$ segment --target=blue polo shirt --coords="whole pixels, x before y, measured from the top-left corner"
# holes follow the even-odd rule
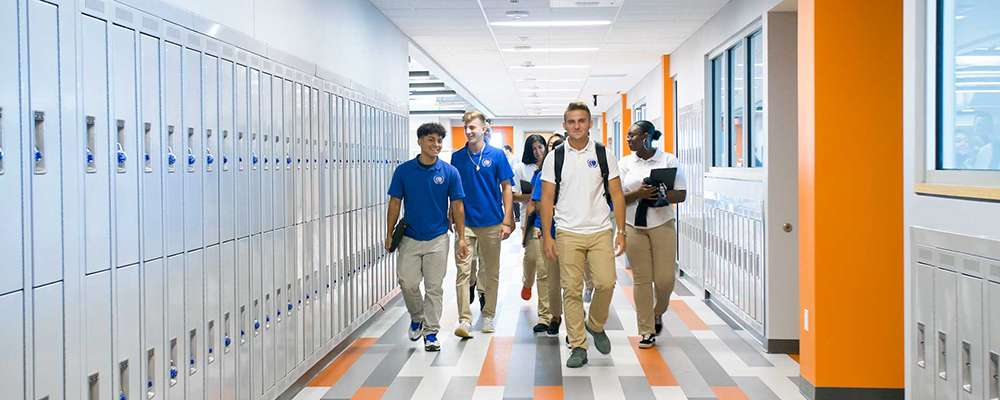
[[[389,196],[403,200],[406,221],[408,226],[403,235],[417,241],[429,241],[447,232],[449,227],[447,215],[450,201],[460,200],[465,197],[460,177],[456,169],[439,158],[433,166],[424,165],[415,158],[402,164],[394,171],[388,191]]]
[[[531,200],[540,202],[541,198],[542,189],[541,170],[538,170],[533,176],[531,182],[533,189],[531,196]],[[535,220],[535,227],[541,231],[542,222],[540,204],[536,208],[538,216]],[[553,218],[551,233],[551,237],[555,239],[555,223]]]
[[[458,170],[466,197],[464,203],[466,227],[485,227],[492,226],[502,223],[504,214],[501,183],[505,181],[510,182],[514,175],[504,152],[487,144],[481,152],[469,154],[468,145],[453,153],[451,157],[451,164]]]

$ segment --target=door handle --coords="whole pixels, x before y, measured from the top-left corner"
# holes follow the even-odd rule
[[[94,116],[85,116],[86,136],[85,138],[86,142],[86,172],[92,174],[97,172],[95,161],[96,161],[95,136],[95,127],[96,121]]]
[[[44,155],[45,151],[45,112],[41,111],[34,111],[34,137],[35,143],[33,147],[33,155],[32,155],[35,165],[34,170],[35,174],[45,174],[46,172]]]
[[[151,127],[151,123],[145,121],[144,126],[144,172],[149,173],[153,172],[152,162],[151,157]]]
[[[123,173],[127,172],[126,162],[128,157],[125,151],[126,136],[125,129],[125,121],[119,118],[116,122],[118,142],[117,143],[117,155],[118,173]]]

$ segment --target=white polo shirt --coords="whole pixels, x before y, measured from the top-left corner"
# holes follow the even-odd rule
[[[621,173],[623,190],[627,192],[636,190],[641,186],[644,178],[649,177],[651,170],[661,168],[677,168],[677,173],[674,184],[674,190],[686,190],[686,182],[679,161],[674,155],[657,149],[655,154],[649,160],[643,160],[634,153],[623,158],[619,164]],[[626,205],[626,224],[638,229],[646,229],[655,228],[676,218],[673,206],[654,208],[648,208],[647,215],[647,227],[635,227],[635,217],[639,202],[638,199]]]
[[[521,180],[531,182],[534,174],[538,167],[536,164],[530,164],[518,163],[513,169],[515,182],[512,183],[512,191],[515,193],[522,193],[521,188]],[[527,201],[523,202],[520,202],[522,216],[524,218],[527,206]]]
[[[591,234],[614,228],[611,218],[611,210],[606,199],[601,173],[593,140],[589,140],[583,151],[572,149],[568,141],[564,143],[565,155],[558,201],[555,207],[554,221],[557,229],[579,234]],[[555,153],[551,152],[544,160],[541,179],[546,182],[555,183]],[[608,182],[619,176],[618,162],[611,153],[606,151],[609,173]]]

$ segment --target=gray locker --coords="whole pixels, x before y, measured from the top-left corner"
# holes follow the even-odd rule
[[[235,112],[236,118],[236,135],[234,139],[236,164],[236,196],[235,200],[237,237],[242,239],[250,234],[249,227],[250,212],[249,205],[249,165],[245,160],[249,150],[248,116],[249,94],[247,86],[248,78],[248,71],[245,65],[237,64],[236,69]]]
[[[187,298],[186,305],[184,347],[186,354],[183,372],[186,376],[187,382],[187,399],[201,399],[205,397],[204,376],[204,367],[205,341],[202,339],[205,331],[204,326],[205,317],[204,308],[205,289],[204,285],[203,250],[195,250],[186,254],[186,264],[187,282],[185,290]]]
[[[64,374],[64,369],[63,282],[58,282],[34,289],[33,298],[33,321],[32,328],[34,349],[32,355],[33,365],[33,382],[34,396],[39,399],[58,400],[64,399],[64,389],[66,384]],[[77,381],[72,383],[74,385],[78,385]]]
[[[163,233],[164,227],[163,181],[166,158],[163,149],[164,139],[160,111],[161,98],[160,81],[160,40],[143,33],[140,37],[140,52],[141,100],[143,147],[143,160],[142,189],[143,193],[142,206],[143,258],[148,261],[163,257],[164,253]]]
[[[273,191],[273,180],[274,176],[272,159],[274,138],[272,100],[272,76],[265,72],[261,77],[260,87],[261,97],[261,150],[262,166],[261,177],[261,200],[262,232],[272,232],[274,228]]]
[[[250,276],[251,272],[250,253],[250,238],[240,238],[237,242],[237,276],[238,286],[237,290],[238,298],[237,308],[239,333],[237,361],[237,398],[242,399],[250,398],[250,378],[252,327],[252,305],[250,297]]]
[[[1000,398],[1000,283],[992,282],[987,282],[987,289],[988,301],[985,302],[988,308],[987,313],[987,323],[984,337],[988,338],[987,347],[985,354],[987,366],[985,369],[986,375],[986,390],[988,399],[996,399]]]
[[[249,169],[250,189],[249,196],[246,200],[250,208],[250,235],[259,235],[261,231],[261,178],[262,166],[260,162],[261,143],[262,139],[260,97],[260,72],[256,69],[250,69],[250,129],[250,156]]]
[[[203,129],[202,124],[202,53],[197,50],[201,44],[201,39],[191,33],[188,37],[189,44],[195,44],[195,49],[185,49],[183,60],[183,84],[184,88],[183,101],[184,126],[183,139],[185,151],[184,156],[184,235],[186,247],[189,251],[202,248],[204,244],[203,205],[202,176],[204,168],[204,148],[202,144]]]
[[[164,102],[163,107],[166,124],[166,176],[164,180],[164,187],[166,242],[166,254],[172,256],[184,252],[184,175],[186,154],[184,150],[184,129],[181,119],[181,45],[165,41],[164,64]]]
[[[223,290],[221,290],[222,266],[220,255],[220,245],[209,246],[204,250],[205,294],[204,302],[205,310],[205,330],[202,336],[204,343],[203,347],[206,351],[203,358],[204,362],[205,398],[211,400],[222,399],[222,363],[220,353],[223,341],[221,321],[222,307],[222,296]]]
[[[285,254],[285,294],[287,303],[285,323],[286,348],[284,354],[286,354],[285,372],[289,373],[294,369],[297,364],[297,358],[296,354],[297,344],[297,334],[301,331],[298,327],[298,313],[296,309],[298,302],[298,291],[296,287],[297,274],[296,276],[294,245],[295,247],[295,227],[284,228],[285,244],[284,248]]]
[[[165,315],[164,264],[162,258],[143,263],[142,268],[144,268],[142,293],[144,297],[144,311],[142,321],[143,325],[141,330],[144,340],[143,362],[142,366],[144,375],[143,384],[148,398],[163,393],[167,374],[164,346],[165,340]]]
[[[85,259],[85,274],[107,270],[111,265],[111,203],[110,174],[114,158],[111,149],[111,139],[116,133],[109,124],[108,59],[108,45],[107,22],[86,15],[81,18],[81,89],[83,100],[81,106],[84,117],[84,132],[86,172],[84,179],[85,238],[86,242]],[[110,394],[110,385],[106,386]]]
[[[28,0],[27,5],[27,48],[28,83],[26,90],[29,101],[24,131],[29,141],[28,153],[31,158],[31,222],[33,273],[33,286],[38,287],[61,280],[63,275],[63,227],[60,171],[63,171],[63,158],[82,161],[84,156],[71,153],[64,155],[60,149],[76,151],[75,140],[68,140],[60,146],[60,138],[75,138],[70,134],[62,134],[71,124],[63,121],[60,105],[63,98],[73,98],[60,89],[72,85],[61,85],[60,76],[66,76],[72,82],[73,72],[62,68],[60,48],[66,45],[65,54],[73,55],[72,35],[61,36],[59,32],[73,32],[73,19],[62,6],[37,0]],[[75,254],[66,254],[67,268],[70,261]],[[36,393],[48,393],[48,389]],[[52,388],[61,390],[61,385]]]
[[[185,330],[185,297],[184,293],[185,275],[185,258],[184,254],[172,256],[167,259],[167,330],[165,352],[167,380],[165,388],[168,399],[177,400],[183,400],[185,395],[186,370],[185,353],[185,341],[187,332]]]
[[[273,370],[274,381],[276,382],[286,375],[286,348],[285,323],[287,310],[288,298],[286,289],[285,246],[285,229],[279,228],[274,231],[274,286],[274,305],[272,309],[275,314],[273,347],[275,356]]]
[[[272,86],[272,108],[273,118],[272,122],[273,162],[273,189],[272,202],[273,226],[275,230],[285,227],[285,218],[284,203],[285,199],[284,180],[285,170],[284,165],[284,139],[285,135],[284,118],[284,79],[275,75]]]
[[[89,397],[95,399],[110,399],[113,391],[111,365],[112,335],[111,272],[107,270],[85,276],[84,281],[84,325],[85,333],[84,344],[84,363],[82,373],[76,382],[84,382],[85,391]]]
[[[319,160],[320,154],[320,138],[323,136],[321,132],[321,111],[320,102],[321,97],[319,89],[313,88],[310,95],[311,109],[311,124],[312,128],[310,136],[310,152],[312,161],[310,193],[311,197],[310,207],[311,215],[311,220],[316,221],[320,220],[321,216],[321,209],[320,172],[321,170]],[[314,257],[318,263],[318,251]]]
[[[302,286],[303,282],[302,265],[300,257],[302,252],[300,246],[302,231],[302,225],[296,225],[286,230],[286,235],[291,236],[285,239],[291,243],[288,243],[286,259],[290,259],[289,267],[291,272],[289,277],[289,281],[291,288],[289,292],[292,296],[294,307],[289,313],[289,319],[291,323],[291,331],[290,350],[291,359],[290,370],[293,370],[303,359],[303,354],[302,345],[304,336],[303,323],[305,316],[303,309],[303,291]]]
[[[203,183],[204,237],[206,247],[216,245],[220,242],[220,197],[219,190],[221,169],[218,165],[219,143],[220,132],[219,127],[219,68],[218,57],[206,54],[203,59],[203,83],[204,115],[203,120],[204,126],[202,140],[204,144],[203,173]]]
[[[274,277],[276,273],[274,252],[275,242],[275,233],[271,231],[262,233],[262,287],[263,291],[262,300],[262,319],[263,359],[262,365],[263,369],[263,391],[267,391],[274,383],[274,341],[275,323],[274,319],[275,301],[273,289],[275,281]],[[269,171],[265,175],[270,175]]]
[[[0,296],[0,313],[8,317],[4,325],[4,329],[0,330],[0,350],[5,358],[5,362],[0,365],[0,387],[4,388],[5,395],[13,399],[25,398],[25,373],[24,368],[25,364],[24,307],[24,291],[17,291]]]
[[[112,145],[112,166],[115,191],[116,259],[118,267],[137,264],[139,260],[140,233],[139,226],[139,170],[140,166],[139,147],[140,141],[137,102],[137,88],[136,31],[117,24],[110,25],[113,99],[114,109],[111,141]]]
[[[219,194],[220,198],[220,241],[228,241],[236,238],[236,218],[235,211],[237,171],[233,157],[236,151],[235,142],[236,131],[234,123],[234,65],[232,61],[223,59],[220,64],[219,78],[220,130],[220,143],[221,165]]]
[[[295,214],[296,195],[294,158],[296,154],[294,141],[296,136],[294,133],[297,125],[294,112],[296,103],[294,95],[294,83],[290,80],[285,80],[283,89],[284,93],[283,100],[284,113],[283,118],[283,132],[284,142],[283,151],[285,155],[285,171],[283,183],[284,188],[282,198],[285,213],[283,226],[290,227],[296,223]]]
[[[264,305],[262,293],[262,276],[263,272],[262,257],[262,235],[257,234],[250,237],[250,250],[251,284],[250,288],[251,298],[250,308],[251,316],[251,339],[250,358],[251,374],[250,380],[251,386],[251,397],[255,398],[262,394],[263,364],[263,333],[265,325],[263,316],[264,312]]]
[[[221,244],[220,256],[222,277],[221,302],[222,310],[220,332],[221,341],[220,343],[222,363],[222,387],[223,399],[234,399],[237,385],[237,371],[238,363],[236,355],[238,346],[237,298],[236,241],[228,241]]]
[[[0,225],[5,227],[0,236],[0,265],[9,266],[0,270],[0,293],[7,293],[23,288],[24,259],[23,255],[22,190],[22,154],[27,154],[22,151],[20,128],[20,106],[19,102],[21,93],[19,64],[21,60],[18,49],[19,44],[18,33],[18,2],[9,1],[0,3],[0,54],[7,55],[0,60],[0,85],[6,89],[0,92],[0,193],[8,194],[0,197]],[[16,379],[16,375],[12,377],[0,379]]]
[[[935,372],[937,376],[935,387],[937,400],[953,400],[958,398],[958,356],[959,352],[957,306],[958,274],[937,268],[934,279],[934,293],[935,305],[934,310],[936,330],[933,336],[935,347]]]
[[[961,275],[959,282],[958,301],[959,325],[958,329],[959,349],[959,397],[964,400],[984,400],[983,386],[984,348],[983,336],[984,330],[983,318],[984,282],[978,278]]]
[[[303,173],[302,169],[303,165],[302,161],[304,149],[303,139],[306,129],[304,125],[303,93],[303,88],[301,83],[296,82],[294,86],[294,99],[295,103],[294,112],[294,132],[293,149],[295,161],[294,176],[294,204],[293,209],[295,216],[295,224],[301,224],[304,220],[304,202],[303,197],[305,193],[302,175]]]
[[[141,309],[139,265],[131,265],[118,269],[115,285],[116,289],[116,307],[114,315],[114,320],[116,328],[115,341],[117,357],[113,366],[113,378],[115,383],[114,398],[119,398],[123,396],[127,399],[140,397],[145,386],[140,372],[143,367],[143,352],[140,346],[140,323]]]
[[[309,269],[305,269],[303,281],[304,305],[302,314],[303,324],[303,342],[302,351],[303,357],[307,357],[313,353],[314,345],[314,333],[315,317],[313,296],[312,294],[315,281],[314,277]],[[305,225],[307,231],[312,224],[307,222]]]

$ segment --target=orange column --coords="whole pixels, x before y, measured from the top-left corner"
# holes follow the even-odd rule
[[[670,73],[670,55],[662,55],[661,57],[663,84],[663,103],[662,117],[663,125],[660,129],[663,134],[662,138],[663,148],[667,153],[674,153],[674,81]]]
[[[799,170],[800,320],[801,383],[804,394],[815,399],[842,398],[849,392],[852,399],[902,399],[904,383],[903,225],[903,115],[903,0],[799,0],[798,21]],[[844,196],[845,181],[857,197],[852,201]]]
[[[632,154],[629,148],[625,139],[628,131],[632,124],[632,110],[628,108],[627,98],[627,94],[623,93],[621,96],[622,118],[622,128],[620,134],[620,143],[622,143],[622,157]]]
[[[605,112],[603,113],[602,114],[601,120],[602,126],[602,142],[606,147],[608,144],[607,121],[607,113]]]

